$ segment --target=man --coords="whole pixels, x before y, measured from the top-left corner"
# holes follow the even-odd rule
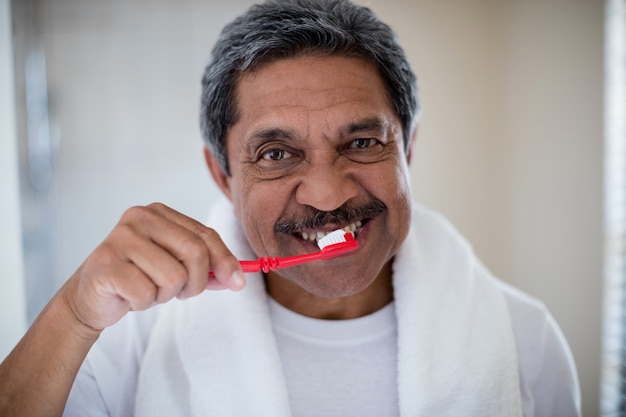
[[[54,297],[0,369],[0,415],[124,415],[317,416],[571,416],[580,414],[578,383],[569,350],[555,322],[541,304],[489,276],[461,237],[441,218],[411,203],[408,167],[417,130],[418,101],[415,78],[390,28],[376,19],[369,10],[344,1],[299,0],[270,2],[254,7],[223,30],[203,79],[201,123],[207,147],[205,154],[208,169],[228,200],[217,203],[209,228],[161,204],[132,208]],[[337,258],[245,277],[236,260],[265,256],[287,256],[318,251],[315,239],[341,227],[354,231],[359,249]]]

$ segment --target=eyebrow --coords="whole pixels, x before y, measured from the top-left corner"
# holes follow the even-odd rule
[[[340,129],[341,136],[346,136],[357,133],[366,132],[379,132],[381,133],[386,131],[388,127],[388,122],[376,117],[373,117],[364,119],[351,123],[344,127]]]
[[[250,134],[247,139],[247,146],[249,150],[253,150],[262,144],[266,142],[277,140],[292,140],[297,137],[296,132],[290,129],[286,129],[275,127],[261,127]]]
[[[298,136],[297,132],[291,129],[286,129],[278,127],[262,127],[252,132],[248,137],[247,146],[251,150],[266,142],[277,140],[295,140]],[[343,137],[349,136],[356,133],[371,132],[382,133],[387,130],[389,123],[377,117],[370,117],[349,123],[339,129],[339,135]]]

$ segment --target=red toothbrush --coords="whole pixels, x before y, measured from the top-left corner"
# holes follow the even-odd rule
[[[358,248],[358,243],[354,237],[352,232],[346,232],[340,229],[332,232],[322,238],[318,242],[318,246],[322,249],[318,252],[281,258],[277,257],[260,257],[256,260],[245,260],[239,261],[242,269],[244,273],[265,272],[273,271],[298,265],[318,260],[327,260],[354,250]],[[214,277],[213,271],[210,271],[209,276]]]

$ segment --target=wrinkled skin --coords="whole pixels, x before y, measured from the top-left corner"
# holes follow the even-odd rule
[[[228,160],[232,176],[226,176],[207,151],[207,162],[216,181],[231,200],[249,243],[258,255],[288,256],[318,250],[315,243],[302,238],[302,233],[327,232],[359,220],[364,224],[357,234],[359,250],[343,257],[270,273],[267,278],[270,294],[287,306],[309,315],[319,315],[312,311],[304,311],[296,306],[303,300],[309,300],[319,306],[343,300],[352,305],[362,303],[369,304],[373,298],[385,297],[374,304],[385,304],[391,297],[391,260],[406,236],[410,219],[410,193],[407,155],[404,150],[401,124],[391,105],[381,78],[373,66],[357,58],[302,56],[266,64],[254,72],[244,74],[238,82],[236,92],[238,119],[227,135]],[[335,211],[340,214],[336,222],[306,224],[314,213]],[[359,312],[363,314],[379,305]]]

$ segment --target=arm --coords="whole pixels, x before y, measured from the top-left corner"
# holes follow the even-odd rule
[[[90,347],[97,339],[100,332],[90,328],[77,321],[64,300],[61,290],[43,310],[20,342],[0,366],[0,415],[7,416],[61,415],[75,376]]]
[[[215,232],[163,205],[155,204],[147,207],[138,207],[128,210],[104,242],[92,253],[43,310],[20,342],[0,366],[0,416],[60,416],[77,372],[89,350],[103,329],[119,321],[128,311],[146,309],[177,297],[182,299],[194,296],[207,289],[241,289],[245,283],[239,264]],[[214,272],[216,278],[208,279],[209,264]]]

